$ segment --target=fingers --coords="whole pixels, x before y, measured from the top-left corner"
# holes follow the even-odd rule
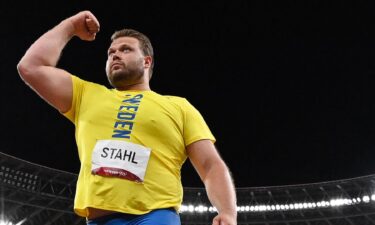
[[[85,27],[87,31],[89,36],[88,39],[93,40],[95,39],[96,35],[96,33],[98,33],[100,29],[100,25],[99,22],[95,16],[89,11],[85,11]]]
[[[98,33],[100,29],[99,23],[96,21],[90,18],[86,18],[85,21],[85,23],[86,29],[90,37],[90,38],[95,39],[96,33]]]
[[[216,217],[213,219],[213,221],[212,225],[222,225],[220,223],[220,219]]]
[[[237,224],[235,219],[229,217],[217,215],[213,220],[212,225],[235,225]]]
[[[98,20],[97,19],[91,12],[87,11],[86,12],[86,19],[85,17],[86,26],[89,31],[90,32],[95,33],[99,32],[100,28],[100,25]]]
[[[82,40],[90,41],[95,40],[96,35],[99,31],[100,29],[100,25],[96,17],[89,11],[81,11],[81,12],[67,19],[70,21],[74,28],[73,35],[77,36],[78,37]]]

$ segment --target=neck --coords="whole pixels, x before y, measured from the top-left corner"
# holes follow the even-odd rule
[[[133,90],[144,91],[151,90],[149,84],[147,83],[137,83],[135,84],[125,85],[121,87],[116,87],[116,89],[120,91]]]

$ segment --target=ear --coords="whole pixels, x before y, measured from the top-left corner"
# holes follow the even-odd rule
[[[150,56],[145,56],[144,59],[144,64],[145,68],[151,68],[152,62],[152,57]]]

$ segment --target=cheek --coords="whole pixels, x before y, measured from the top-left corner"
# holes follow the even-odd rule
[[[106,62],[105,70],[108,74],[109,68],[109,66],[110,64],[108,60]]]

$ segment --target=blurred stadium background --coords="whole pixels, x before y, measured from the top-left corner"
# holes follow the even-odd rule
[[[375,180],[375,175],[326,182],[285,186],[237,188],[238,204],[238,225],[375,225],[375,194],[374,190]],[[73,214],[73,202],[77,175],[31,163],[5,154],[0,153],[0,207],[1,211],[0,218],[0,225],[85,225],[85,220]],[[208,225],[216,214],[216,210],[209,204],[204,188],[193,188],[185,187],[184,192],[184,200],[180,212],[183,225]]]

